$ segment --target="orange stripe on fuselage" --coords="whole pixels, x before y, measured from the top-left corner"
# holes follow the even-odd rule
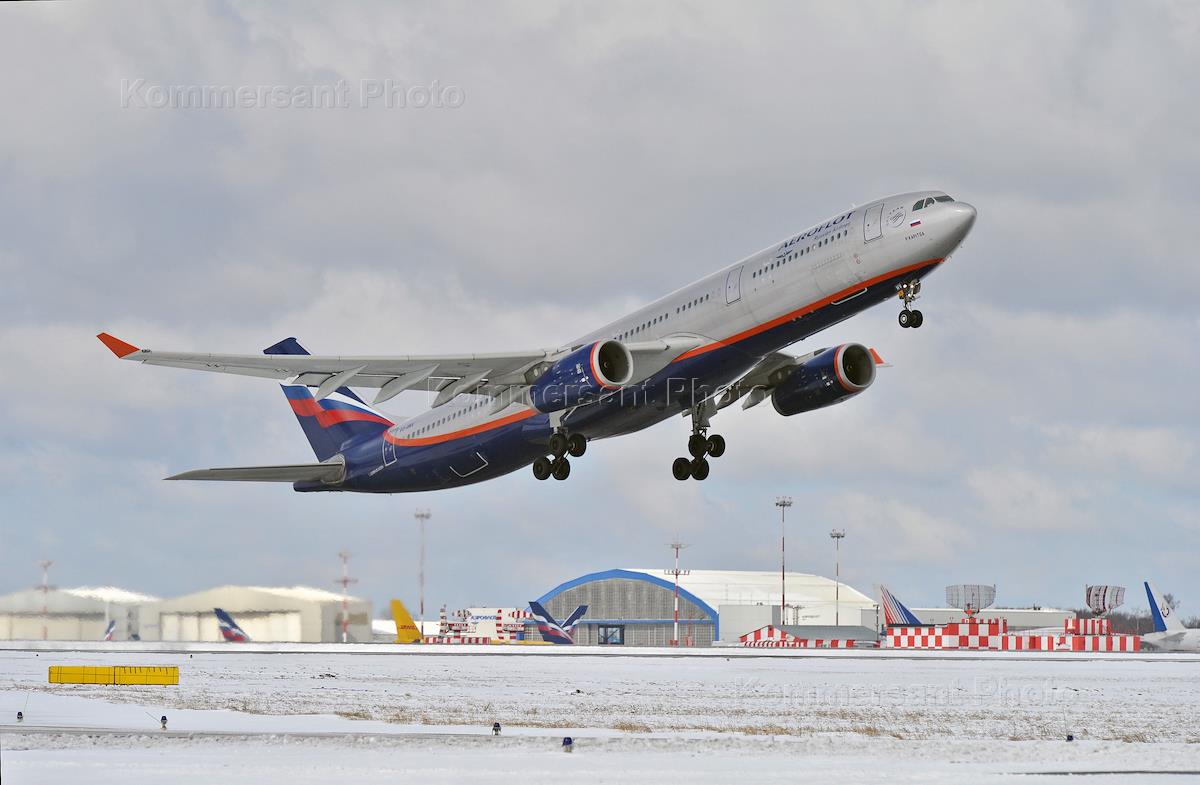
[[[437,444],[481,433],[526,419],[540,413],[533,409],[528,409],[499,419],[453,432],[417,438],[403,438],[394,436],[390,433],[385,432],[384,437],[386,441],[401,446],[424,446]]]
[[[888,279],[933,264],[941,263],[945,259],[930,259],[894,270],[850,287],[764,323],[748,329],[729,337],[688,351],[676,358],[675,362],[697,356],[719,348],[733,344],[815,311],[847,295],[869,287]]]

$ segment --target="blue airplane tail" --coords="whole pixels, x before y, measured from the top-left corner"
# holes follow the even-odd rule
[[[1174,614],[1171,606],[1159,593],[1152,584],[1146,581],[1144,587],[1146,592],[1155,632],[1180,631],[1185,629],[1182,621]]]
[[[922,622],[884,586],[880,586],[881,604],[884,614],[885,626],[921,626]]]
[[[350,442],[378,435],[395,423],[372,408],[347,387],[339,387],[332,394],[318,401],[306,385],[286,385],[280,385],[318,460],[325,461],[343,450]],[[289,337],[263,350],[267,355],[309,355],[294,337]]]
[[[226,611],[220,608],[214,608],[214,613],[217,617],[219,629],[223,639],[229,642],[249,642],[250,638]]]
[[[537,620],[537,627],[544,640],[551,643],[560,644],[573,644],[573,630],[575,625],[586,611],[588,606],[579,606],[568,618],[563,624],[558,623],[548,611],[538,601],[529,601],[530,609]]]

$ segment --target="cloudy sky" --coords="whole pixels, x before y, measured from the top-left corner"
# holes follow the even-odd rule
[[[863,591],[885,582],[912,605],[939,604],[947,582],[996,582],[999,603],[1081,605],[1084,583],[1123,583],[1141,606],[1140,581],[1151,577],[1198,613],[1200,423],[1200,272],[1193,241],[1200,201],[1199,8],[1194,4],[716,3],[278,4],[211,3],[9,5],[0,10],[0,330],[9,405],[0,423],[0,593],[34,584],[43,557],[60,585],[109,584],[169,596],[224,583],[335,585],[338,550],[351,550],[361,595],[416,599],[415,507],[430,507],[428,605],[519,604],[580,573],[621,566],[667,567],[674,535],[690,543],[684,561],[693,568],[774,569],[778,558],[776,495],[793,495],[788,563],[797,570],[833,573],[832,527],[844,528],[842,575]],[[537,483],[527,470],[481,486],[418,496],[297,495],[285,486],[163,483],[161,477],[194,467],[310,461],[312,454],[274,382],[119,364],[92,336],[102,328],[148,348],[247,352],[294,334],[315,353],[429,353],[523,349],[561,343],[853,203],[917,188],[940,188],[979,207],[980,217],[964,248],[924,286],[922,330],[899,330],[890,304],[840,325],[815,340],[869,342],[894,364],[867,394],[830,410],[783,419],[769,406],[723,412],[714,425],[730,444],[707,483],[673,481],[669,471],[689,432],[683,419],[592,447],[566,483]],[[162,106],[169,86],[279,87],[289,96],[342,83],[339,105],[316,109],[270,100],[238,108]],[[401,416],[428,405],[424,393],[407,393],[384,407]]]

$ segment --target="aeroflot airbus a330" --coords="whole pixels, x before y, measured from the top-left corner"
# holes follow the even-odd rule
[[[710,473],[709,460],[725,453],[725,439],[709,430],[713,415],[741,399],[743,410],[770,398],[778,414],[789,416],[837,403],[863,392],[874,382],[879,354],[853,342],[796,356],[780,351],[873,305],[899,298],[901,327],[920,328],[923,313],[909,307],[921,290],[921,282],[958,248],[976,220],[976,209],[937,191],[897,195],[840,213],[559,348],[521,352],[450,356],[321,356],[309,354],[291,337],[255,355],[185,353],[144,350],[102,332],[98,337],[120,358],[150,364],[278,379],[320,463],[194,470],[168,479],[292,482],[295,490],[388,493],[435,490],[488,480],[529,465],[537,479],[567,479],[573,458],[583,457],[589,440],[629,434],[679,414],[690,418],[689,456],[674,460],[674,478],[704,480]],[[436,393],[430,410],[398,424],[366,403],[349,388],[377,388],[376,406],[408,389]]]

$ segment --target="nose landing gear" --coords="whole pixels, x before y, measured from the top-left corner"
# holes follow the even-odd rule
[[[903,308],[898,317],[898,323],[903,328],[919,328],[923,323],[923,315],[920,310],[910,309],[909,305],[918,298],[921,288],[921,283],[919,279],[913,279],[898,286],[898,297],[903,301]]]

